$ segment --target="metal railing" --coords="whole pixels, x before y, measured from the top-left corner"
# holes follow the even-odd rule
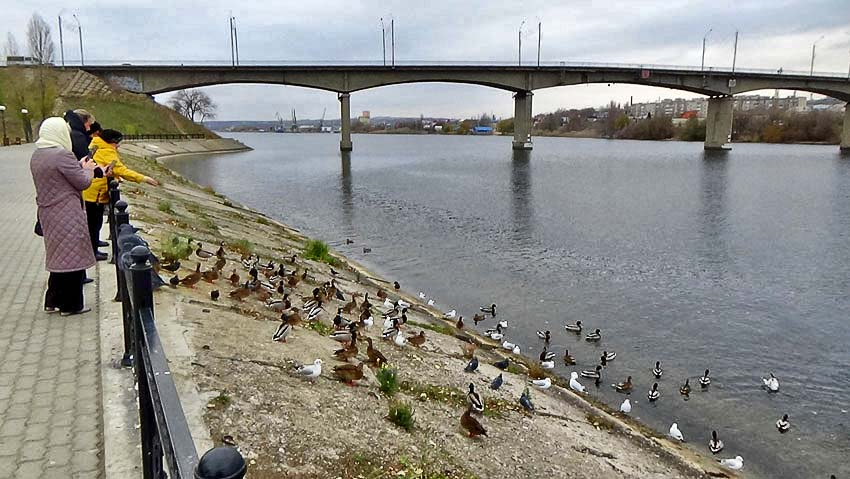
[[[204,139],[205,135],[201,133],[199,134],[142,134],[124,135],[123,140],[175,140],[198,139]]]
[[[118,283],[117,300],[122,303],[124,341],[123,366],[133,366],[134,378],[137,384],[142,454],[143,479],[242,479],[246,472],[246,462],[238,451],[231,447],[216,447],[206,452],[200,460],[172,377],[156,325],[153,296],[153,283],[154,273],[151,263],[151,251],[129,222],[128,203],[120,198],[119,182],[112,180],[109,184],[109,227],[112,239],[111,245]]]

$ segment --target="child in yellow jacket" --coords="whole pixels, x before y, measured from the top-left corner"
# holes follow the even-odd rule
[[[144,182],[154,186],[159,186],[158,182],[154,179],[137,172],[125,166],[118,155],[118,147],[123,138],[122,134],[116,130],[106,129],[101,132],[100,136],[92,139],[89,149],[97,148],[93,156],[94,161],[104,169],[114,162],[112,169],[112,178],[137,182]],[[105,177],[94,179],[89,187],[82,194],[86,210],[90,235],[93,249],[98,260],[105,260],[108,254],[99,252],[97,247],[107,245],[99,241],[99,234],[103,221],[104,205],[109,202],[108,187],[108,182],[110,178]]]

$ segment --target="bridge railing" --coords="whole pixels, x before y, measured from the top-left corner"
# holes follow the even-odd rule
[[[204,139],[206,135],[202,134],[140,134],[124,135],[123,140],[177,140],[200,139]]]
[[[132,366],[137,387],[142,457],[142,473],[144,479],[215,479],[219,478],[242,479],[246,472],[246,463],[236,448],[218,447],[208,450],[200,460],[169,368],[167,358],[156,325],[153,296],[153,280],[155,275],[151,263],[152,255],[146,244],[129,222],[128,204],[120,198],[118,182],[113,180],[109,186],[109,225],[112,241],[112,250],[118,281],[117,299],[121,301],[124,332],[124,352],[122,362],[125,366]]]

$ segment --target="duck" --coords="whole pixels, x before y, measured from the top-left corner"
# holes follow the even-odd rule
[[[170,272],[173,273],[179,270],[181,264],[179,260],[174,260],[174,261],[167,264],[161,264],[160,268]]]
[[[387,294],[384,290],[383,288],[378,288],[378,289],[375,296],[382,300],[384,300],[388,298]]]
[[[394,289],[394,290],[399,291],[401,287],[398,281],[394,281],[393,285]]]
[[[685,442],[684,439],[683,435],[679,429],[677,424],[675,421],[671,426],[668,433],[669,436],[681,442]]]
[[[322,301],[320,300],[308,313],[307,321],[310,322],[317,320],[320,314],[324,311],[322,307]]]
[[[790,429],[790,425],[789,418],[788,414],[784,414],[782,418],[776,421],[776,427],[780,433],[785,433]]]
[[[596,329],[593,333],[589,333],[585,338],[586,341],[589,341],[593,342],[601,340],[601,333],[600,329]]]
[[[210,297],[212,301],[218,301],[218,300],[220,297],[220,291],[217,289],[210,291]]]
[[[593,379],[597,381],[601,380],[601,374],[602,366],[598,364],[594,370],[582,370],[580,374],[583,378]]]
[[[342,308],[338,308],[338,310],[333,320],[333,324],[336,329],[344,329],[350,326],[352,322],[342,317]]]
[[[329,338],[335,341],[340,342],[350,342],[356,337],[356,333],[355,329],[352,325],[345,329],[337,330],[332,332],[329,336]]]
[[[363,361],[356,365],[350,364],[346,364],[338,365],[333,368],[334,375],[349,385],[354,385],[354,381],[358,381],[364,377],[363,368]]]
[[[273,336],[273,341],[286,342],[287,336],[291,333],[292,327],[288,322],[282,322],[277,329]]]
[[[491,316],[495,316],[496,314],[496,307],[497,307],[495,303],[494,303],[489,306],[482,306],[478,309],[483,313],[490,314]]]
[[[540,361],[540,367],[544,369],[554,369],[555,365],[554,361],[550,360],[546,361]]]
[[[215,270],[219,271],[223,270],[227,263],[226,259],[222,257],[219,257],[216,262],[214,266]]]
[[[686,378],[686,380],[684,384],[680,387],[679,391],[681,395],[685,396],[689,396],[689,395],[691,391],[691,387],[689,384],[689,379]]]
[[[565,352],[563,358],[565,365],[570,366],[568,365],[573,365],[576,363],[575,358],[571,355],[570,354],[568,349],[565,349]]]
[[[389,339],[393,337],[398,333],[400,329],[399,327],[398,320],[393,319],[390,326],[386,328],[382,331],[381,335],[383,339]]]
[[[506,341],[505,340],[502,344],[502,348],[511,351],[515,354],[520,354],[520,350],[519,346],[513,343]]]
[[[373,346],[372,339],[368,337],[364,338],[366,339],[368,345],[367,350],[367,355],[369,362],[377,367],[381,367],[383,365],[387,363],[385,356]]]
[[[654,368],[653,368],[652,372],[656,379],[660,379],[662,377],[663,373],[663,369],[661,366],[660,361],[657,361]]]
[[[200,271],[200,263],[197,263],[195,271],[192,273],[179,280],[180,284],[192,288],[200,281],[202,277],[202,273]]]
[[[418,348],[424,344],[426,339],[424,331],[419,331],[421,332],[417,335],[410,336],[406,339],[409,343]]]
[[[232,274],[228,278],[232,286],[238,286],[240,283],[240,276],[235,269]]]
[[[519,400],[520,404],[526,412],[530,413],[534,413],[535,408],[531,400],[527,390],[521,394]]]
[[[769,377],[766,378],[762,378],[764,385],[769,392],[778,392],[780,385],[778,378],[775,377],[773,373],[769,373]]]
[[[402,308],[410,308],[411,306],[411,304],[401,299],[400,298],[397,302],[398,306]]]
[[[535,379],[531,380],[531,384],[536,387],[543,390],[548,389],[551,387],[552,383],[550,377],[545,377],[547,378],[539,379]]]
[[[621,405],[619,409],[619,411],[625,414],[629,414],[632,410],[632,406],[629,399],[627,398],[626,398]]]
[[[708,444],[710,452],[716,454],[720,452],[724,449],[724,445],[723,441],[719,440],[717,436],[717,432],[712,430],[712,436]]]
[[[464,370],[466,372],[473,372],[478,368],[479,364],[479,360],[475,357],[473,356],[465,367]]]
[[[203,245],[200,243],[198,243],[198,247],[195,251],[196,256],[202,259],[208,259],[215,255],[214,254],[213,252],[207,251],[203,249]]]
[[[494,362],[494,366],[502,370],[506,370],[508,368],[510,363],[508,358],[504,358],[504,359],[495,363]]]
[[[612,384],[612,386],[617,392],[629,394],[633,390],[632,377],[629,375],[625,381],[617,384]]]
[[[479,413],[483,413],[484,409],[484,405],[479,394],[475,392],[475,388],[473,383],[469,383],[467,398],[468,405],[474,412]]]
[[[418,297],[421,299],[426,299],[427,296],[426,296],[424,292],[420,291],[419,290]]]
[[[572,324],[566,324],[564,327],[566,331],[572,332],[577,334],[581,333],[582,329],[582,322],[579,320]]]
[[[403,336],[401,332],[397,332],[394,338],[394,343],[396,346],[403,347],[407,343],[407,339]]]
[[[169,279],[169,284],[173,287],[175,287],[179,285],[180,283],[180,279],[178,274],[175,274],[174,276]]]
[[[651,389],[647,395],[647,397],[650,402],[654,402],[660,398],[660,393],[658,390],[658,383],[654,383]]]
[[[601,359],[603,359],[605,363],[612,361],[617,358],[617,353],[615,352],[611,352],[603,351],[603,354],[601,355]]]
[[[739,470],[743,468],[743,459],[740,455],[733,458],[723,459],[719,460],[720,465],[735,470]]]
[[[497,325],[496,329],[487,329],[484,334],[492,339],[496,341],[501,341],[504,337],[501,326]]]
[[[585,392],[585,388],[578,380],[578,373],[574,371],[571,374],[569,385],[572,390],[582,393]]]
[[[463,317],[461,316],[460,315],[458,319],[455,324],[455,325],[457,329],[463,329],[464,325]]]
[[[322,359],[316,359],[312,365],[302,365],[296,366],[295,371],[298,375],[307,379],[314,380],[321,375],[322,365]]]
[[[474,324],[477,326],[478,323],[483,321],[487,318],[482,314],[475,313],[473,317]]]
[[[246,269],[250,269],[256,266],[256,265],[259,261],[259,257],[253,254],[252,254],[245,258],[243,257],[242,261],[241,259],[242,264]]]
[[[432,299],[430,299],[427,301],[427,305],[430,306],[436,306],[436,304],[434,300]]]
[[[297,308],[290,308],[290,314],[283,312],[281,315],[281,320],[285,321],[293,326],[299,326],[302,320],[300,313]]]
[[[452,309],[444,314],[444,318],[449,319],[453,319],[456,317],[457,313],[458,312],[454,309]]]
[[[466,430],[471,438],[483,435],[483,436],[487,436],[487,432],[477,419],[472,416],[472,409],[470,406],[463,414],[460,421],[464,430]]]
[[[230,297],[239,301],[242,301],[250,295],[251,291],[247,282],[242,286],[234,290],[229,293],[229,297]]]
[[[335,358],[341,361],[348,362],[349,359],[356,357],[359,351],[356,342],[356,337],[352,335],[352,340],[350,344],[340,349],[334,351]]]
[[[490,388],[494,390],[497,390],[502,386],[503,382],[503,373],[499,373],[499,375],[492,380],[490,384]]]
[[[547,345],[550,341],[551,337],[551,333],[549,330],[543,331],[538,330],[536,333],[539,339],[543,339]]]
[[[374,320],[372,316],[371,315],[367,317],[360,320],[360,323],[362,327],[366,329],[370,329],[374,324]]]
[[[351,301],[347,303],[340,309],[347,314],[351,314],[354,309],[357,305],[356,299],[353,295]]]
[[[278,311],[279,312],[287,310],[292,306],[287,304],[288,301],[282,298],[283,299],[270,299],[265,303],[265,307],[274,311]]]
[[[508,327],[508,321],[505,319],[501,320],[497,323],[497,324],[503,328],[503,329],[507,329]]]
[[[391,310],[397,310],[397,305],[388,298],[387,297],[384,301],[383,306],[384,308],[388,308]],[[385,310],[384,315],[388,314]]]
[[[703,376],[699,378],[699,383],[702,388],[706,388],[711,384],[711,380],[709,376],[709,369],[706,369]]]

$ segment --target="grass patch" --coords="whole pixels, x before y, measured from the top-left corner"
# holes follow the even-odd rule
[[[246,239],[240,239],[234,241],[229,244],[229,247],[238,252],[244,256],[251,255],[254,251],[254,244]]]
[[[528,375],[533,379],[542,379],[546,377],[546,373],[544,369],[538,364],[532,364],[528,366]]]
[[[430,330],[444,335],[453,336],[455,332],[455,328],[451,326],[439,324],[423,323],[408,320],[408,324],[417,327]]]
[[[160,200],[157,204],[157,209],[161,212],[169,214],[174,214],[173,206],[171,202],[166,200]]]
[[[211,399],[208,404],[215,408],[222,408],[220,409],[226,408],[232,403],[232,399],[226,393],[222,392],[217,396]]]
[[[319,240],[311,240],[306,243],[303,251],[302,256],[307,259],[324,262],[330,265],[334,265],[336,262],[334,258],[329,254],[329,248],[327,244]]]
[[[437,401],[457,407],[466,407],[467,403],[466,392],[454,387],[426,384],[418,384],[413,382],[405,381],[399,385],[400,390],[422,401]],[[518,406],[509,402],[499,399],[485,397],[483,391],[479,390],[485,405],[484,416],[494,418],[503,418],[508,410],[519,410]]]
[[[507,372],[518,375],[522,375],[526,373],[526,370],[521,366],[513,362],[510,362],[507,369]]]
[[[333,332],[334,328],[330,326],[326,325],[320,321],[315,321],[306,323],[306,327],[318,333],[323,336],[328,336]]]
[[[597,415],[593,413],[587,413],[585,417],[589,423],[598,429],[605,430],[610,432],[615,430],[616,428],[615,424],[611,421],[601,416]]]
[[[193,250],[188,238],[183,237],[172,233],[167,233],[161,239],[161,255],[163,260],[167,262],[172,262],[178,260],[186,259],[192,254]]]
[[[409,432],[413,429],[415,421],[414,415],[415,411],[411,405],[407,403],[399,401],[393,401],[389,404],[388,411],[388,419],[393,423]]]
[[[263,225],[268,225],[270,224],[268,220],[266,218],[262,217],[258,217],[256,221],[258,224]]]
[[[213,219],[209,217],[204,215],[201,219],[201,225],[206,229],[213,233],[217,233],[219,231],[217,225]]]
[[[382,366],[376,374],[376,377],[380,384],[380,389],[387,397],[393,397],[399,390],[400,386],[398,381],[397,374],[395,370],[385,366]]]

